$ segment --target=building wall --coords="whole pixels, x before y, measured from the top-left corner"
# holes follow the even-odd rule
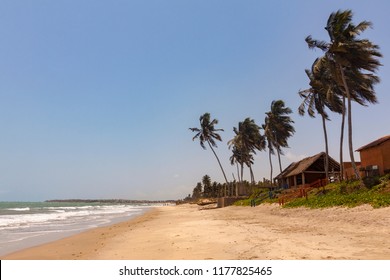
[[[386,171],[386,170],[390,170],[390,141],[386,141],[381,146],[383,157],[383,170]]]
[[[308,184],[312,183],[313,182],[318,180],[319,179],[323,179],[325,178],[325,174],[323,173],[324,174],[314,173],[305,173],[305,183]]]
[[[353,167],[351,162],[344,162],[343,164],[344,170],[343,168],[344,175],[344,179],[352,179],[356,177],[355,174]],[[358,170],[360,169],[362,165],[361,162],[355,162]],[[360,175],[364,177],[364,173],[360,172]]]
[[[302,173],[300,174],[288,177],[288,186],[291,187],[298,186],[302,186],[303,184],[303,180]],[[323,173],[305,173],[305,185],[313,182],[318,180],[319,179],[323,179],[325,178],[325,174]],[[296,179],[296,184],[295,186],[294,176]]]
[[[360,151],[360,155],[362,166],[362,167],[366,168],[368,166],[373,165],[377,165],[379,170],[379,174],[382,175],[384,174],[384,170],[389,169],[390,169],[390,141],[386,141],[380,145]]]

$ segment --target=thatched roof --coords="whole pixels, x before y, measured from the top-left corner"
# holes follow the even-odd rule
[[[388,136],[385,136],[374,141],[364,146],[363,146],[356,150],[356,151],[360,151],[359,152],[363,150],[377,146],[389,140],[390,140],[390,135],[386,135]]]
[[[291,163],[290,165],[277,176],[274,178],[277,179],[286,178],[292,176],[297,175],[305,171],[324,172],[325,168],[324,159],[326,154],[323,152],[310,157],[305,158],[300,161]],[[340,167],[339,163],[329,156],[329,171],[333,170],[336,171],[340,171]]]

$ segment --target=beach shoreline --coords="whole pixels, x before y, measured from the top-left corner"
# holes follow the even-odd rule
[[[238,259],[242,260],[263,259],[281,260],[288,259],[311,259],[315,260],[328,259],[381,259],[390,260],[390,207],[375,209],[368,205],[351,208],[308,209],[304,208],[285,209],[273,204],[266,204],[255,207],[232,206],[218,209],[203,210],[197,205],[183,204],[185,205],[158,207],[128,221],[86,231],[63,239],[9,254],[0,258],[4,260],[115,260],[179,260]]]
[[[70,202],[71,203],[62,202],[58,203],[54,202],[0,202],[0,257],[10,253],[62,239],[92,229],[119,223],[130,219],[147,211],[155,205],[110,204],[106,203]]]

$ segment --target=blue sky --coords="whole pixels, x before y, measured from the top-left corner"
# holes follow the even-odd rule
[[[232,128],[249,116],[261,125],[273,99],[282,99],[293,109],[296,132],[283,159],[283,166],[304,156],[312,155],[324,150],[320,118],[299,117],[296,112],[301,101],[296,92],[309,86],[304,72],[322,52],[308,49],[304,40],[307,34],[319,39],[329,40],[324,29],[329,14],[339,9],[353,9],[355,22],[370,20],[375,26],[362,35],[380,46],[383,57],[379,75],[383,81],[376,88],[379,104],[367,107],[354,106],[354,144],[356,148],[389,133],[388,108],[390,104],[389,66],[390,40],[388,34],[390,5],[388,1],[297,1],[213,0],[203,1],[187,0],[118,0],[114,1],[82,0],[32,1],[2,0],[0,6],[0,200],[35,200],[77,198],[177,199],[188,195],[204,174],[210,175],[212,180],[223,181],[221,172],[211,151],[201,149],[199,143],[190,141],[193,135],[187,128],[199,126],[199,116],[207,111],[219,121],[223,142],[218,144],[217,152],[230,179],[235,169],[229,162],[230,152],[226,144],[233,136]],[[330,150],[332,156],[338,160],[339,116],[332,115],[329,126]],[[254,170],[256,179],[268,178],[269,166],[266,152],[256,155]]]

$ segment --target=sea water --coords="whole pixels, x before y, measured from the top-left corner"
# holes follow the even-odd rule
[[[107,225],[118,222],[127,220],[143,213],[147,210],[156,205],[152,204],[119,204],[97,203],[67,202],[0,202],[0,257],[11,252],[49,242],[93,228]]]

